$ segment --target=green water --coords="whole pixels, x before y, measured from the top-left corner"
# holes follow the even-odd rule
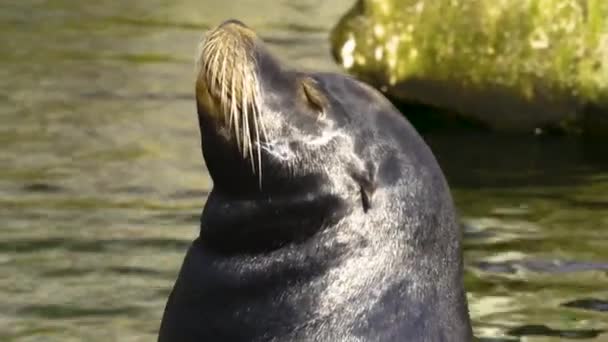
[[[0,285],[0,341],[154,341],[164,304],[188,243],[197,233],[198,217],[210,185],[200,153],[193,101],[193,55],[201,34],[206,28],[232,16],[240,19],[257,29],[283,61],[293,66],[338,71],[329,55],[327,33],[352,0],[248,1],[176,0],[119,1],[19,0],[0,3]],[[451,183],[466,233],[467,286],[476,333],[491,340],[557,341],[569,338],[586,338],[590,341],[608,341],[608,309],[608,165],[602,158],[606,148],[591,151],[575,141],[443,135],[427,137]]]

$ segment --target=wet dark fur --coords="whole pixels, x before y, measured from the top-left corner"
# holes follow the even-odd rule
[[[463,283],[460,235],[449,189],[431,151],[403,116],[380,94],[360,82],[339,74],[307,74],[283,69],[267,52],[259,40],[254,46],[266,108],[282,113],[284,127],[270,134],[289,141],[288,148],[297,156],[305,156],[293,170],[267,152],[262,154],[264,170],[261,189],[258,180],[231,140],[218,134],[217,123],[200,103],[198,108],[204,157],[214,184],[201,218],[201,232],[188,251],[165,311],[159,337],[160,342],[226,341],[470,341],[472,336]],[[295,127],[312,137],[338,132],[342,133],[325,145],[311,147],[296,137],[290,140],[288,127]],[[300,93],[300,79],[310,78],[323,100],[311,105]],[[327,120],[322,125],[315,117],[319,102],[324,108]]]

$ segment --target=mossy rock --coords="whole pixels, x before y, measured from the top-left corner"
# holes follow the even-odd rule
[[[331,37],[334,58],[352,74],[374,85],[399,101],[422,103],[456,112],[461,116],[491,129],[506,131],[536,131],[548,128],[575,134],[591,127],[594,133],[608,137],[608,127],[602,125],[608,118],[608,1],[604,0],[359,0],[334,29]]]

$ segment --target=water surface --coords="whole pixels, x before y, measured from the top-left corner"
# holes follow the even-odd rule
[[[193,99],[193,54],[203,30],[227,18],[237,17],[256,29],[278,55],[291,66],[328,71],[339,71],[329,56],[328,31],[353,0],[254,1],[169,0],[124,1],[19,0],[0,3],[0,154],[0,341],[154,341],[164,303],[190,240],[197,235],[198,218],[211,184],[201,158]],[[524,338],[528,341],[559,341],[578,337],[598,342],[608,338],[608,288],[608,164],[576,141],[489,137],[462,135],[427,137],[449,179],[465,227],[467,278],[471,311],[477,335],[495,340]]]

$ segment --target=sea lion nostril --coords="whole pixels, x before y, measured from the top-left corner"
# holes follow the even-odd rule
[[[223,28],[224,28],[231,25],[236,25],[242,27],[247,27],[244,23],[238,20],[234,19],[230,19],[225,21],[218,27]]]

